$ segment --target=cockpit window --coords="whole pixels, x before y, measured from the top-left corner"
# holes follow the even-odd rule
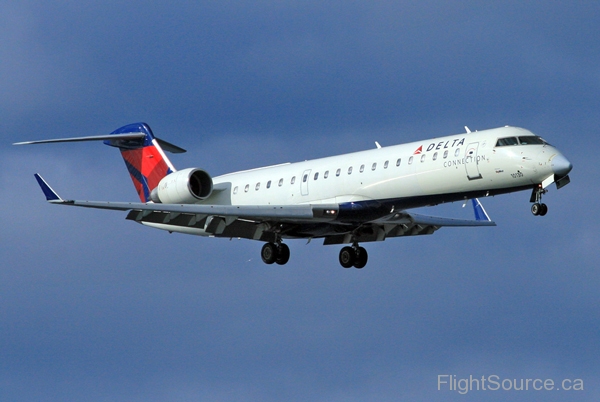
[[[497,140],[496,146],[498,147],[503,146],[507,146],[518,145],[518,141],[516,137],[508,137],[504,138],[501,138]]]
[[[521,145],[550,145],[544,140],[538,136],[528,135],[530,136],[510,137],[501,138],[497,140],[496,147],[504,146]]]
[[[535,136],[522,136],[518,138],[521,145],[543,145],[547,143],[541,138],[542,137]]]

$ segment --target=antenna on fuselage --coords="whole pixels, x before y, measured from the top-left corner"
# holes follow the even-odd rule
[[[377,149],[378,149],[382,148],[380,144],[379,145],[378,141],[375,141],[375,142]]]
[[[471,133],[471,130],[467,127],[469,126],[464,126],[465,129],[467,133]]]

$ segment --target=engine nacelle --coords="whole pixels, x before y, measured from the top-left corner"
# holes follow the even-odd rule
[[[177,171],[166,176],[161,180],[156,188],[152,190],[150,198],[153,202],[158,203],[189,204],[208,198],[212,194],[213,188],[213,184],[211,176],[203,170],[195,168],[189,168],[183,170]]]

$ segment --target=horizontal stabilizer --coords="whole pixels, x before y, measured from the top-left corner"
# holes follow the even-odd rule
[[[112,135],[105,135],[93,136],[79,137],[67,138],[53,139],[43,140],[29,141],[13,143],[13,145],[27,145],[36,144],[53,143],[76,142],[88,141],[111,140],[125,140],[140,139],[145,137],[145,133],[140,132],[138,133],[132,133]]]
[[[28,141],[13,143],[13,145],[29,145],[36,144],[59,143],[73,142],[96,141],[109,141],[113,144],[118,144],[118,141],[133,140],[143,140],[147,133],[139,132],[133,132],[131,133],[117,134],[90,136],[66,138],[53,139]],[[173,153],[185,153],[186,150],[164,140],[154,137],[163,150]]]
[[[164,150],[173,153],[183,153],[187,152],[186,150],[173,144],[158,138],[155,138],[156,140],[162,148]]]

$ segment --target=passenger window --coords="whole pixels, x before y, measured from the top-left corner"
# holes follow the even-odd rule
[[[258,182],[255,187],[255,191],[258,191],[260,187],[260,182]]]
[[[324,175],[324,179],[327,179],[328,177],[329,171],[325,171]]]
[[[314,180],[317,180],[318,178],[319,173],[318,172],[314,174]]]
[[[348,168],[348,175],[350,175],[351,174],[353,169],[352,170],[352,166]]]
[[[285,179],[281,178],[278,183],[278,185],[280,188],[283,184],[284,180]]]
[[[235,186],[233,192],[233,194],[237,194],[238,190],[238,186]]]
[[[244,190],[246,192],[250,191],[249,190],[249,184],[246,184]]]
[[[377,164],[378,163],[373,163],[372,165],[372,169],[373,171],[376,170]]]
[[[446,159],[448,155],[448,150],[446,150],[445,152],[444,150],[443,158]]]
[[[308,177],[308,174],[305,174],[303,177],[303,182],[306,182]]]
[[[396,162],[396,165],[397,167],[400,166],[401,162],[401,158],[398,158]]]
[[[436,151],[433,155],[433,161],[437,160],[438,153]]]
[[[386,160],[384,164],[384,169],[387,169],[389,164],[389,161]]]
[[[409,160],[408,161],[409,166],[411,163],[412,165],[413,160],[413,156],[410,156]]]
[[[267,183],[266,188],[269,189],[271,185],[271,181],[270,179]]]
[[[291,184],[293,185],[295,182],[295,177],[294,175],[291,179]]]
[[[360,166],[360,173],[364,172],[364,166],[365,168],[364,164]]]
[[[458,157],[460,153],[460,148],[457,148],[455,152],[455,157]]]
[[[336,176],[340,176],[341,172],[341,169],[338,168],[336,172]]]
[[[420,161],[421,161],[422,164],[424,162],[426,158],[426,154],[423,154],[421,157]]]

